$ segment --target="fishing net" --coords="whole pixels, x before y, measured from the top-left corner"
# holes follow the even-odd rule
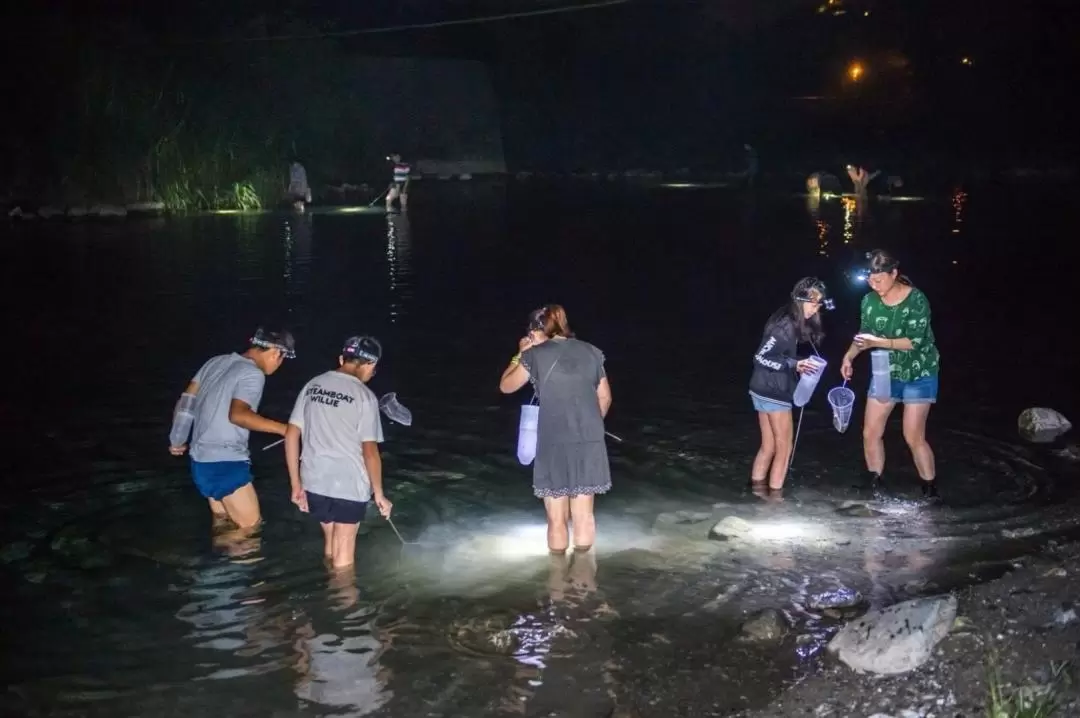
[[[830,390],[827,397],[833,413],[833,423],[834,427],[838,432],[843,433],[847,430],[850,421],[855,400],[855,395],[853,391],[845,386],[841,386]]]
[[[411,426],[412,420],[412,413],[398,401],[396,396],[396,392],[391,392],[384,395],[379,401],[379,405],[382,412],[392,421],[405,426]]]

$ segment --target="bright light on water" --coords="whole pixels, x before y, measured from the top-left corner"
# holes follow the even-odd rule
[[[384,213],[385,209],[368,206],[348,206],[346,207],[341,207],[335,208],[334,212],[341,214],[377,213]]]
[[[818,527],[799,522],[771,522],[769,523],[755,523],[752,529],[752,534],[754,538],[766,540],[784,540],[800,538],[810,538],[819,536],[822,532]]]

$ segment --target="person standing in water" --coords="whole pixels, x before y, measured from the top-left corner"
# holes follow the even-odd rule
[[[381,345],[373,337],[357,336],[347,339],[338,359],[339,367],[315,377],[304,386],[296,400],[286,435],[286,456],[293,503],[320,522],[324,536],[324,556],[337,569],[354,565],[358,526],[365,516],[367,503],[373,499],[382,516],[388,518],[393,504],[383,494],[382,463],[378,445],[383,439],[378,400],[367,385],[374,375],[382,353]],[[301,460],[301,438],[304,450]]]
[[[922,492],[925,497],[937,497],[935,457],[926,437],[926,426],[931,407],[937,400],[940,358],[931,324],[930,304],[925,294],[913,286],[908,278],[898,273],[899,262],[886,251],[878,249],[866,254],[870,264],[865,278],[872,290],[863,297],[860,308],[860,331],[844,356],[841,368],[842,376],[849,381],[853,375],[853,361],[862,351],[880,349],[889,351],[890,389],[888,395],[874,396],[872,386],[864,415],[863,442],[866,465],[872,487],[880,489],[885,460],[883,436],[887,421],[897,402],[903,403],[903,434],[922,482]]]
[[[294,159],[289,168],[289,184],[287,192],[287,196],[297,211],[303,212],[306,204],[310,204],[312,200],[312,196],[305,168],[299,161]]]
[[[751,485],[756,494],[766,489],[778,495],[782,490],[793,450],[793,428],[792,405],[799,374],[819,370],[811,358],[797,359],[796,354],[799,343],[810,343],[815,349],[823,337],[820,313],[821,306],[832,309],[825,284],[815,277],[806,277],[797,283],[791,293],[789,302],[772,314],[767,321],[760,344],[753,358],[753,368],[749,386],[750,397],[757,413],[762,442],[752,464]]]
[[[392,181],[388,188],[386,198],[386,207],[388,211],[392,209],[394,200],[399,200],[401,209],[407,209],[408,190],[411,179],[411,166],[403,161],[400,154],[394,153],[387,158],[393,163],[393,172]]]
[[[604,420],[612,404],[612,394],[604,366],[604,355],[597,347],[573,337],[563,306],[552,304],[531,312],[527,335],[519,341],[519,350],[502,374],[499,386],[501,393],[512,394],[531,381],[539,403],[536,455],[533,470],[533,493],[544,501],[547,518],[547,540],[550,553],[563,554],[569,547],[568,523],[572,522],[575,551],[588,551],[595,542],[594,496],[611,490],[611,478],[605,440]]]
[[[267,332],[260,327],[249,341],[249,348],[242,354],[234,353],[213,357],[204,364],[190,381],[174,412],[174,433],[183,420],[182,406],[189,406],[192,416],[190,450],[192,477],[197,488],[206,499],[215,519],[229,519],[241,529],[253,529],[261,520],[258,498],[252,483],[248,443],[251,430],[284,436],[287,425],[257,414],[267,376],[274,374],[287,358],[295,358],[295,341],[289,332]],[[170,446],[170,453],[179,457],[188,451],[189,445],[181,441]]]

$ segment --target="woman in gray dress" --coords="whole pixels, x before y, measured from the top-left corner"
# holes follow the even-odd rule
[[[531,312],[528,333],[519,343],[520,350],[501,375],[500,391],[511,395],[530,381],[539,402],[537,449],[533,472],[533,493],[544,500],[548,525],[547,534],[549,550],[553,553],[565,553],[569,545],[568,524],[572,522],[575,550],[588,551],[596,539],[592,497],[612,488],[605,441],[604,420],[613,399],[604,367],[604,354],[594,346],[574,338],[563,307],[553,304]]]

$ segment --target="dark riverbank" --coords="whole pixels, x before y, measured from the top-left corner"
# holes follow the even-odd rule
[[[1022,688],[1046,689],[1052,685],[1060,703],[1057,712],[1044,715],[1062,718],[1080,715],[1080,682],[1076,681],[1080,644],[1080,624],[1073,606],[1080,593],[1080,543],[1060,544],[1051,542],[1038,554],[1016,562],[1013,569],[999,579],[960,591],[958,617],[951,633],[938,646],[930,660],[913,672],[896,676],[860,675],[835,660],[826,659],[822,668],[785,690],[768,708],[739,713],[740,718],[790,718],[810,716],[840,718],[876,716],[902,718],[973,718],[986,715],[990,691],[988,672],[992,655],[996,653],[1002,693],[1009,697]],[[1002,718],[1011,718],[1018,714],[1009,710]]]

